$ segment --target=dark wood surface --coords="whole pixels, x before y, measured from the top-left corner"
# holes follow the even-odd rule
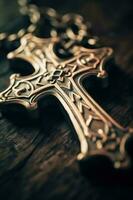
[[[83,177],[79,169],[76,157],[79,149],[78,142],[73,136],[74,134],[71,128],[65,119],[61,111],[57,105],[51,105],[41,110],[41,122],[39,123],[16,124],[12,120],[0,115],[0,200],[30,200],[34,199],[41,200],[49,200],[56,199],[69,200],[73,199],[82,200],[106,200],[133,199],[133,186],[125,183],[124,185],[118,184],[109,185],[95,184],[85,177]],[[83,15],[88,20],[92,22],[93,27],[93,31],[96,35],[100,36],[105,44],[114,48],[115,54],[115,63],[109,71],[109,85],[108,89],[96,88],[93,91],[88,89],[91,94],[108,113],[125,126],[129,125],[133,127],[133,46],[133,28],[132,20],[133,10],[132,1],[128,0],[115,0],[109,1],[101,0],[77,0],[73,1],[53,0],[42,1],[35,1],[40,5],[44,5],[51,6],[57,9],[61,12],[77,12]],[[7,82],[10,72],[7,72],[0,76],[0,90],[7,86]],[[1,59],[0,66],[0,71],[9,64]],[[3,12],[3,6],[6,10],[6,2],[0,9],[0,12]],[[19,118],[20,114],[19,113],[15,115]],[[10,5],[10,9],[14,9],[14,7]],[[10,13],[2,13],[6,15]],[[0,20],[5,19],[1,17]]]

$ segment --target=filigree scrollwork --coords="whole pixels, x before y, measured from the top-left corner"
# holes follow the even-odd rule
[[[12,103],[14,102],[21,103],[28,109],[32,107],[37,110],[37,102],[40,97],[47,95],[54,95],[59,101],[67,112],[76,131],[81,147],[81,151],[78,157],[79,160],[87,158],[93,154],[103,154],[109,158],[112,162],[114,167],[120,168],[129,166],[131,160],[129,155],[127,154],[125,146],[127,139],[131,137],[130,129],[125,129],[115,122],[87,93],[82,86],[82,79],[88,76],[95,75],[95,76],[104,78],[106,74],[104,67],[104,63],[111,57],[113,52],[111,48],[88,49],[80,46],[74,47],[73,52],[74,54],[72,58],[68,59],[59,59],[54,53],[54,45],[58,40],[58,38],[50,39],[41,39],[31,35],[27,35],[22,38],[20,47],[9,55],[8,57],[12,59],[17,58],[23,59],[30,63],[34,69],[34,72],[30,75],[25,76],[17,75],[11,76],[10,86],[0,94],[0,99],[1,105],[9,102]]]

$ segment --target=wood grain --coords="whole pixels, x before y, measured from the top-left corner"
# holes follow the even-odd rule
[[[11,116],[8,118],[4,116],[0,116],[0,200],[30,200],[34,199],[41,200],[50,200],[54,199],[69,200],[73,199],[82,200],[107,200],[132,199],[133,195],[132,186],[116,184],[110,186],[104,185],[95,185],[85,177],[83,177],[79,169],[78,164],[75,158],[78,152],[78,142],[74,135],[73,131],[67,122],[60,109],[56,104],[52,104],[44,108],[42,108],[40,116],[42,122],[35,121],[37,123],[29,121],[29,123],[16,124],[14,118],[20,118],[20,113],[16,113],[17,117]],[[104,89],[100,88],[93,88],[87,87],[88,92],[94,97],[105,110],[125,126],[129,125],[133,127],[133,51],[132,47],[133,39],[133,27],[131,22],[131,18],[133,14],[133,10],[132,1],[129,0],[115,1],[82,0],[72,1],[53,0],[47,1],[35,1],[45,5],[54,7],[63,12],[70,12],[74,11],[83,14],[86,18],[86,19],[91,21],[93,25],[93,30],[95,34],[100,36],[104,44],[108,45],[114,48],[115,54],[115,64],[110,67],[109,72],[109,87]],[[0,90],[8,85],[8,79],[10,72],[0,77]],[[26,121],[21,116],[21,120]],[[7,60],[5,64],[8,65]],[[0,63],[0,68],[2,67]]]

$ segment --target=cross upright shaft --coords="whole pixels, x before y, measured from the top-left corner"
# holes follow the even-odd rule
[[[104,69],[104,64],[112,55],[112,49],[110,48],[89,49],[82,47],[75,47],[75,51],[73,58],[65,60],[58,59],[54,53],[53,49],[55,44],[58,40],[58,38],[54,39],[41,39],[29,34],[22,38],[20,47],[16,50],[8,55],[9,59],[19,58],[25,60],[31,64],[34,70],[32,74],[24,76],[17,74],[12,75],[10,79],[10,86],[0,94],[0,98],[1,106],[5,105],[8,103],[19,103],[21,104],[31,111],[37,108],[37,103],[39,99],[43,97],[45,101],[45,96],[51,95],[57,98],[63,107],[69,117],[77,135],[80,143],[81,151],[78,156],[78,160],[83,160],[96,155],[107,158],[111,161],[114,168],[126,168],[130,165],[131,161],[127,146],[131,136],[130,130],[128,128],[124,128],[112,119],[92,98],[85,90],[82,85],[82,82],[85,77],[94,75],[103,78],[107,75]]]

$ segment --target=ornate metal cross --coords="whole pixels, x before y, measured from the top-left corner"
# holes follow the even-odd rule
[[[71,121],[80,143],[81,151],[77,156],[78,160],[82,160],[97,156],[105,157],[111,160],[113,168],[124,168],[129,166],[131,160],[128,151],[127,144],[129,141],[131,134],[128,128],[123,128],[112,119],[91,97],[85,90],[82,85],[83,79],[88,76],[94,75],[100,78],[104,78],[106,75],[104,68],[104,64],[112,55],[112,49],[110,48],[89,49],[82,47],[75,47],[73,58],[64,60],[59,59],[54,53],[53,48],[58,39],[41,39],[29,34],[22,38],[20,47],[16,50],[8,55],[9,59],[17,58],[26,60],[28,62],[32,65],[34,71],[31,75],[23,76],[16,74],[12,75],[10,79],[10,84],[8,88],[0,94],[0,99],[1,105],[16,103],[21,104],[32,112],[34,110],[38,108],[38,100],[47,96],[55,96],[63,106]]]

